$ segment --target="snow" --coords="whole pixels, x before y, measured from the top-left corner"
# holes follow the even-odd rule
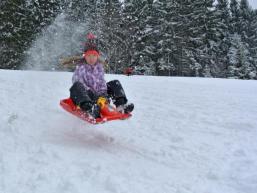
[[[257,189],[257,97],[257,81],[169,77],[106,75],[107,80],[119,79],[123,85],[130,101],[134,102],[136,107],[131,119],[124,121],[117,121],[95,126],[86,123],[62,110],[59,106],[59,100],[69,95],[72,73],[61,72],[11,71],[0,70],[0,176],[0,193],[7,193],[153,193],[255,193]]]
[[[254,0],[249,0],[250,6],[251,6],[255,9],[257,9],[257,2]]]

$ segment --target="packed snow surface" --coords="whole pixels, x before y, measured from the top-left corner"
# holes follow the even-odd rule
[[[17,71],[0,70],[0,189],[0,193],[257,193],[257,81],[251,81],[197,78],[165,77],[109,75],[105,77],[107,81],[117,79],[122,83],[129,100],[135,104],[134,116],[128,120],[108,122],[100,125],[91,125],[64,111],[59,105],[60,100],[69,96],[72,72],[51,72]]]

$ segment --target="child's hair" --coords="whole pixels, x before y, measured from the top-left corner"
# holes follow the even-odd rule
[[[60,63],[63,65],[68,67],[69,66],[73,66],[80,62],[84,60],[84,57],[80,56],[73,56],[65,58],[64,58],[60,60]],[[105,60],[100,57],[98,60],[99,62],[103,64],[103,65],[107,67],[108,65],[108,64]]]
[[[89,50],[96,50],[99,54],[98,45],[98,40],[96,36],[91,33],[88,33],[87,37],[87,41],[86,41],[84,49],[84,53]],[[64,58],[60,60],[60,63],[65,66],[73,66],[79,62],[84,60],[84,57],[82,56],[72,56],[70,57]],[[108,64],[105,60],[100,57],[98,60],[99,62],[103,64],[104,64],[107,68]]]

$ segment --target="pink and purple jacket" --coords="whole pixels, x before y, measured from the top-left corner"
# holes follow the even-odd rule
[[[81,82],[87,90],[92,90],[95,94],[99,96],[102,95],[106,95],[107,91],[107,87],[106,82],[104,78],[104,69],[103,65],[99,62],[98,62],[94,65],[90,65],[88,64],[84,61],[83,61],[77,65],[72,78],[72,82],[73,84],[76,82]]]

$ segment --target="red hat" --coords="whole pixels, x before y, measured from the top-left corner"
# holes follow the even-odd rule
[[[96,50],[87,50],[86,53],[85,51],[83,55],[84,57],[88,55],[92,55],[99,56],[100,55],[98,51]]]

